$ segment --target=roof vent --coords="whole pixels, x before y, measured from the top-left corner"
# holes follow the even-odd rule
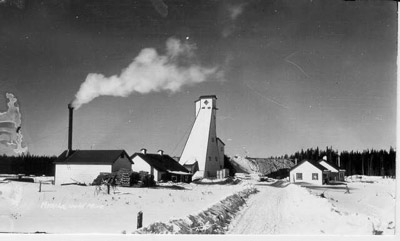
[[[139,151],[143,154],[147,154],[147,149],[143,148]]]
[[[158,150],[158,154],[162,156],[164,152],[163,150]]]

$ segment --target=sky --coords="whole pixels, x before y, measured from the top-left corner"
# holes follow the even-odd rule
[[[301,149],[331,146],[336,150],[388,149],[396,144],[396,102],[397,10],[395,1],[252,0],[245,1],[209,0],[194,1],[174,0],[154,0],[130,1],[124,0],[84,1],[38,0],[26,1],[1,0],[0,8],[0,112],[8,111],[6,93],[12,93],[15,97],[21,113],[21,127],[19,131],[23,136],[23,143],[33,155],[58,155],[67,148],[68,103],[75,103],[73,149],[125,149],[130,155],[145,147],[150,153],[162,149],[171,156],[180,156],[194,120],[194,101],[203,95],[217,95],[217,135],[226,143],[226,154],[259,157],[279,156],[293,153]],[[3,144],[0,151],[6,154],[14,153]]]

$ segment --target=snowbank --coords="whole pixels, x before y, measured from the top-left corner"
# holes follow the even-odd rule
[[[353,175],[351,176],[347,176],[346,178],[346,182],[365,182],[369,183],[382,182],[382,180],[395,180],[392,178],[385,178],[381,176],[375,176],[357,175]]]
[[[54,181],[54,176],[29,176],[21,175],[22,178],[31,178],[33,179],[35,183],[43,182],[47,182],[50,183]],[[0,174],[0,181],[3,181],[4,179],[11,178],[18,178],[18,175],[14,174]],[[8,182],[10,181],[5,181]]]
[[[327,199],[342,215],[363,215],[370,221],[370,225],[377,234],[394,234],[395,230],[395,217],[396,193],[395,189],[396,181],[395,179],[370,176],[355,175],[346,178],[347,186],[332,186],[306,187],[313,195],[320,196],[322,192]]]
[[[105,189],[100,190],[93,186],[61,186],[46,184],[42,184],[41,188],[42,192],[39,192],[39,183],[8,182],[10,183],[0,183],[0,232],[26,232],[33,233],[37,231],[49,233],[112,233],[117,234],[135,232],[137,225],[137,215],[138,211],[143,211],[143,227],[155,222],[168,222],[171,218],[176,219],[182,218],[205,209],[234,193],[239,192],[249,187],[243,182],[236,185],[228,184],[223,185],[217,184],[212,185],[182,184],[167,184],[154,188],[138,188],[118,187],[108,195]]]
[[[221,234],[225,232],[228,226],[230,221],[235,215],[239,211],[240,207],[246,203],[245,199],[246,199],[252,194],[256,193],[258,189],[251,187],[230,196],[221,201],[210,208],[195,215],[190,215],[184,219],[177,219],[171,220],[167,223],[157,222],[152,224],[147,227],[139,229],[134,233],[141,234]]]

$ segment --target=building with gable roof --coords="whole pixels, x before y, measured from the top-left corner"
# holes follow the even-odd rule
[[[72,183],[80,183],[91,184],[96,177],[102,172],[109,173],[117,171],[123,168],[125,169],[132,170],[133,161],[126,152],[125,150],[66,150],[54,161],[55,167],[55,184]]]
[[[299,183],[303,182],[308,183],[319,185],[325,184],[327,181],[330,173],[329,169],[316,162],[307,160],[304,160],[299,163],[290,169],[289,180],[293,183]]]
[[[168,155],[164,154],[163,150],[159,150],[157,154],[147,153],[147,150],[143,148],[140,153],[134,153],[131,157],[135,164],[133,170],[137,172],[143,171],[153,175],[154,176],[154,180],[159,182],[162,181],[187,182],[188,184],[191,180],[192,174],[183,166],[179,162]]]

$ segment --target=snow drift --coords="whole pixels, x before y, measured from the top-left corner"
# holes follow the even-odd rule
[[[246,202],[245,199],[247,199],[250,195],[259,192],[256,188],[252,187],[241,191],[228,197],[204,211],[203,211],[196,215],[190,215],[184,219],[177,219],[171,220],[167,223],[157,222],[136,231],[137,234],[220,234],[225,233],[231,220],[240,209]]]

